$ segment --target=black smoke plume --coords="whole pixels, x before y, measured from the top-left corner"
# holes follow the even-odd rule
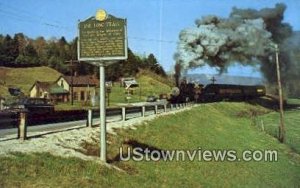
[[[244,65],[254,65],[259,63],[261,66],[261,71],[270,84],[276,84],[276,74],[275,53],[274,44],[278,44],[280,48],[280,60],[282,77],[286,90],[293,95],[299,95],[300,91],[295,88],[300,88],[300,83],[295,81],[300,79],[300,70],[299,66],[300,60],[299,49],[300,43],[295,43],[291,44],[291,41],[299,38],[300,34],[293,32],[292,27],[287,23],[283,22],[286,6],[283,4],[276,4],[274,8],[265,8],[260,10],[248,9],[239,9],[234,7],[228,18],[222,18],[212,15],[203,17],[195,21],[196,27],[182,30],[179,36],[179,41],[177,51],[174,56],[176,62],[182,69],[181,71],[200,67],[206,64],[219,68],[220,72],[225,71],[233,63],[237,62]]]

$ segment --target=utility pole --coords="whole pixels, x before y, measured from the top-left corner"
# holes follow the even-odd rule
[[[141,85],[139,83],[139,99],[141,102],[141,94],[142,90],[141,89]]]
[[[276,60],[277,77],[278,85],[279,98],[280,116],[279,134],[279,140],[282,144],[285,140],[285,133],[284,118],[283,101],[282,87],[281,82],[280,70],[279,59],[279,49],[277,44],[275,44]]]
[[[72,59],[69,61],[65,61],[66,63],[70,63],[69,67],[71,68],[71,83],[70,87],[71,93],[71,104],[73,107],[74,101],[73,86],[73,81],[74,67],[73,62],[77,62],[76,63],[80,61],[75,61]]]

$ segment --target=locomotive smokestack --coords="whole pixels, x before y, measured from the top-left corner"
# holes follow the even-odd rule
[[[181,74],[181,65],[178,63],[176,63],[174,68],[175,70],[174,78],[175,80],[176,87],[179,87]]]

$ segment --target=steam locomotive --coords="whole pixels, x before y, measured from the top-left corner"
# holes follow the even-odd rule
[[[266,90],[265,86],[261,85],[256,85],[252,86],[242,85],[219,84],[209,84],[204,87],[200,85],[189,83],[181,83],[178,89],[173,89],[170,98],[170,103],[181,103],[193,101],[196,102],[212,102],[226,100],[248,100],[266,95]]]

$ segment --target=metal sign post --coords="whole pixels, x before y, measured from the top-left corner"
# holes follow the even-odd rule
[[[96,12],[96,16],[91,17],[84,21],[78,23],[78,43],[77,48],[78,56],[78,60],[97,66],[99,66],[99,70],[100,78],[99,82],[100,122],[100,158],[103,162],[107,162],[106,155],[107,151],[106,146],[106,105],[105,94],[106,90],[105,77],[105,66],[107,66],[117,62],[120,60],[126,60],[128,55],[127,48],[127,32],[126,19],[117,18],[111,15],[106,14],[105,10],[100,10]]]
[[[100,82],[99,86],[100,90],[99,92],[100,110],[100,135],[100,159],[105,162],[107,161],[106,158],[106,113],[105,96],[105,92],[106,88],[105,83],[105,68],[104,63],[100,63],[99,66],[99,70],[100,78],[99,82]]]

